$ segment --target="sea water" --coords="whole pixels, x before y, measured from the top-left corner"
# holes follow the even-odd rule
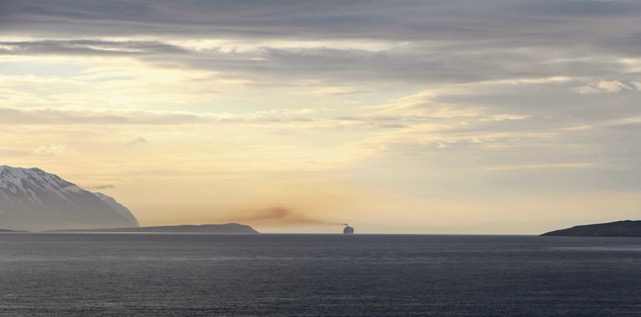
[[[0,233],[0,316],[637,316],[641,315],[641,238],[571,238],[524,236],[392,235],[271,235],[141,234],[52,234]]]

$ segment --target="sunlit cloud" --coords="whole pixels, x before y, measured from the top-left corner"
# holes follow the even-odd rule
[[[106,2],[69,0],[54,3],[27,0],[0,3],[0,133],[0,153],[9,165],[42,167],[98,190],[102,186],[125,204],[135,206],[141,222],[150,225],[175,221],[251,221],[266,228],[323,230],[319,223],[336,221],[337,214],[367,224],[359,230],[378,231],[394,224],[412,226],[421,232],[439,229],[416,223],[437,223],[443,228],[453,228],[461,218],[470,219],[465,230],[479,232],[470,221],[503,217],[521,207],[523,199],[535,203],[557,195],[565,194],[547,215],[565,220],[581,216],[582,196],[597,192],[604,203],[640,190],[641,148],[636,140],[641,130],[641,113],[637,102],[641,88],[638,23],[641,5],[631,1],[486,1],[481,12],[464,2],[426,2],[352,1],[340,3],[302,2],[293,6],[287,2],[161,2],[127,1],[115,6]],[[531,233],[540,229],[527,221],[539,214],[533,207],[512,217],[522,219],[518,230]],[[600,203],[588,207],[597,218]],[[337,199],[338,190],[351,198]]]
[[[589,163],[556,163],[554,164],[540,164],[518,165],[514,165],[496,166],[486,167],[485,170],[490,171],[494,171],[499,172],[503,171],[524,170],[554,169],[578,169],[593,168],[595,164]]]
[[[49,155],[61,153],[66,151],[67,147],[64,145],[41,145],[33,150],[34,153],[41,155]]]
[[[573,89],[580,94],[588,94],[611,93],[617,93],[626,90],[630,90],[635,88],[634,83],[631,83],[631,85],[627,85],[619,81],[615,80],[608,81],[600,80],[602,81],[595,82],[588,85],[577,87]]]
[[[126,142],[124,145],[128,147],[139,147],[144,145],[149,142],[146,139],[142,137],[137,137],[139,138],[136,138]]]

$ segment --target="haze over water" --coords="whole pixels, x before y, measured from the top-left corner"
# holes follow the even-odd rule
[[[637,316],[641,308],[638,286],[641,282],[641,240],[616,238],[571,238],[519,236],[359,235],[225,235],[177,234],[0,234],[0,316],[364,316]]]

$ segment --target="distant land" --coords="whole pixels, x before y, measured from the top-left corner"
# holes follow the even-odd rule
[[[3,229],[37,231],[73,228],[77,229],[94,228],[113,228],[138,227],[139,225],[133,214],[125,207],[112,198],[104,194],[90,192],[54,174],[48,173],[38,168],[23,168],[0,165],[0,223]]]
[[[200,233],[223,234],[258,234],[259,232],[249,226],[235,223],[229,223],[227,224],[215,224],[193,225],[160,226],[129,228],[113,228],[91,229],[78,229],[56,230],[51,230],[47,232],[104,232],[127,233]]]
[[[553,231],[542,234],[541,236],[555,236],[578,237],[641,237],[641,221],[636,221],[627,220],[621,221],[607,223],[584,225],[577,226],[570,228]]]

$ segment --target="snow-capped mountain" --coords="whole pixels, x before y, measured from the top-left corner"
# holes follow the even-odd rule
[[[38,168],[18,168],[6,166],[0,166],[0,228],[5,229],[28,230],[79,229],[134,227],[139,227],[137,220],[128,209],[116,202],[112,197],[99,193],[91,193],[53,174],[49,174]]]

